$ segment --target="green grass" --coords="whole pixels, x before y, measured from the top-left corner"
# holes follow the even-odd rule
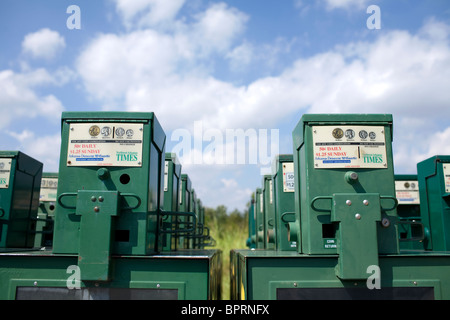
[[[216,210],[207,208],[205,216],[206,225],[209,227],[211,237],[215,239],[216,243],[214,247],[208,247],[208,249],[220,249],[222,252],[222,300],[230,300],[230,250],[235,249],[242,249],[246,248],[246,242],[248,235],[248,227],[247,216],[235,210],[230,214],[226,214],[226,207],[219,206]]]

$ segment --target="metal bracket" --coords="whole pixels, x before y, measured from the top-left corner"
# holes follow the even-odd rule
[[[79,244],[79,254],[78,265],[80,268],[80,275],[82,280],[101,281],[109,281],[109,269],[111,246],[112,222],[112,217],[117,216],[119,212],[119,191],[99,191],[79,190],[77,195],[76,210],[76,214],[81,216]]]
[[[377,225],[381,220],[380,194],[374,194],[366,193],[364,194],[334,194],[332,200],[331,221],[339,223],[337,235],[337,248],[339,256],[336,268],[336,275],[342,279],[354,280],[367,278],[367,268],[372,265],[378,266],[378,250]]]

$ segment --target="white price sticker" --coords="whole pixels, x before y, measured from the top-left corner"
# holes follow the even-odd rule
[[[40,197],[40,201],[56,201],[57,196],[57,192],[58,178],[42,178],[41,181]]]
[[[415,181],[395,181],[396,197],[400,205],[401,204],[420,204],[420,198],[418,185],[418,181],[413,180]]]
[[[75,123],[70,125],[67,160],[68,166],[118,166],[137,167],[142,165],[143,131],[143,124],[127,123]]]
[[[384,131],[384,127],[380,126],[313,126],[314,164],[315,168],[387,168],[386,147]]]
[[[450,163],[447,163],[443,164],[444,181],[445,185],[445,191],[446,193],[450,193]]]
[[[284,163],[283,164],[283,191],[286,192],[294,192],[294,164],[291,162],[286,162]]]
[[[10,183],[9,181],[10,179],[11,164],[12,160],[11,158],[1,158],[0,161],[0,188],[1,188],[5,189],[9,187]]]

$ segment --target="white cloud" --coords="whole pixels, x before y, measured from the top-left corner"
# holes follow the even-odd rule
[[[124,24],[129,29],[135,27],[139,28],[146,27],[151,27],[173,21],[180,9],[184,6],[185,0],[173,0],[169,1],[165,0],[136,0],[132,1],[124,0],[115,0],[116,5],[116,9],[121,16]]]
[[[42,96],[36,93],[36,88],[41,86],[52,85],[56,84],[59,78],[53,76],[43,69],[38,69],[32,71],[21,73],[16,73],[11,70],[6,70],[0,71],[0,86],[2,89],[2,93],[0,96],[0,111],[3,115],[0,118],[0,129],[6,127],[12,122],[21,120],[19,118],[34,118],[41,115],[48,119],[55,120],[59,118],[63,108],[61,101],[51,94]]]
[[[231,68],[236,71],[238,71],[243,68],[244,68],[250,64],[255,56],[254,47],[253,45],[245,41],[244,43],[234,48],[227,54],[226,58],[229,59]]]
[[[208,8],[206,11],[201,13],[196,16],[197,22],[193,25],[193,29],[190,34],[192,36],[189,38],[196,42],[201,49],[201,53],[208,54],[215,51],[222,52],[229,49],[234,38],[243,32],[248,16],[234,8],[230,8],[224,3],[217,3]]]
[[[368,5],[372,4],[373,0],[322,0],[326,3],[327,9],[331,10],[340,8],[347,9],[352,8],[359,9],[366,8],[369,6]]]
[[[61,141],[61,136],[59,132],[53,135],[42,136],[26,129],[21,132],[10,131],[6,131],[9,135],[17,140],[19,144],[18,144],[16,149],[21,151],[43,163],[44,163],[44,172],[58,172],[59,166],[60,147]]]
[[[99,99],[115,99],[123,95],[130,88],[142,82],[148,84],[152,81],[164,82],[167,77],[174,72],[179,57],[174,39],[151,30],[143,30],[120,36],[111,34],[101,35],[82,53],[77,62],[77,69],[84,81],[85,86],[90,94]]]
[[[440,145],[442,140],[433,136],[436,131],[445,132],[448,126],[441,121],[449,116],[450,86],[450,66],[449,25],[433,20],[427,22],[417,34],[401,31],[383,31],[374,42],[358,42],[345,44],[328,51],[298,59],[277,75],[258,79],[246,85],[237,85],[214,77],[208,65],[217,54],[237,65],[239,58],[243,59],[243,64],[255,55],[254,45],[238,37],[243,33],[248,17],[238,11],[223,4],[216,4],[195,16],[191,23],[179,20],[173,32],[159,32],[155,30],[138,30],[122,35],[104,34],[95,39],[80,56],[77,67],[89,94],[105,104],[125,105],[126,110],[155,112],[167,134],[174,129],[190,126],[197,120],[201,120],[206,128],[215,128],[223,130],[227,128],[275,128],[290,116],[305,113],[392,113],[394,117],[394,135],[396,166],[406,171],[413,167],[407,161],[415,163]],[[328,2],[335,7],[350,5],[361,6],[367,2]],[[401,119],[408,119],[408,123],[415,123],[415,128],[409,128],[407,122]],[[408,156],[414,156],[414,160],[408,160]],[[226,26],[225,21],[232,22]]]
[[[43,28],[36,32],[28,34],[24,37],[22,44],[22,48],[23,52],[30,55],[35,58],[51,59],[55,57],[58,52],[65,48],[65,41],[63,37],[56,31],[51,30],[47,28]]]
[[[186,99],[194,102],[198,96],[203,100],[203,95],[195,93],[198,85],[205,85],[212,87],[222,86],[218,80],[208,78],[208,66],[210,55],[219,54],[226,55],[236,37],[243,31],[247,17],[235,9],[228,7],[224,4],[219,3],[211,6],[205,11],[195,16],[192,24],[185,24],[181,22],[173,33],[164,33],[149,29],[133,31],[124,35],[104,34],[97,37],[82,53],[77,61],[77,69],[83,80],[87,91],[95,98],[106,101],[111,105],[114,101],[120,105],[125,98],[132,108],[142,108],[141,104],[135,105],[140,97],[151,98],[143,105],[147,108],[152,101],[152,107],[160,109],[158,98],[172,89],[181,90],[175,95],[170,91],[170,97],[182,96],[183,92],[192,96]],[[230,86],[224,83],[224,87]],[[164,95],[164,99],[169,98]]]
[[[402,31],[386,32],[375,42],[352,43],[308,58],[298,60],[278,76],[261,78],[245,86],[237,86],[214,78],[202,66],[203,60],[185,52],[196,52],[200,46],[186,45],[180,40],[185,34],[166,35],[152,30],[135,31],[123,36],[103,35],[91,44],[80,58],[78,68],[86,87],[93,96],[101,100],[116,99],[132,110],[154,110],[168,131],[200,119],[212,127],[227,128],[269,127],[292,112],[302,110],[313,112],[391,112],[402,115],[408,115],[413,111],[424,115],[423,105],[428,104],[436,112],[442,108],[448,96],[450,50],[448,45],[425,32],[415,35]],[[434,23],[425,26],[424,30],[436,30],[441,32],[440,40],[446,25]],[[227,55],[237,57],[240,46],[229,49]],[[174,112],[181,113],[183,117],[173,117]],[[227,39],[231,38],[233,34],[228,34]],[[250,55],[247,47],[247,53],[240,54]]]

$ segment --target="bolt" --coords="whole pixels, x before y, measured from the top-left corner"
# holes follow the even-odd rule
[[[95,202],[96,201],[96,197],[94,196],[92,196],[91,199],[92,202]]]
[[[358,220],[362,219],[361,218],[361,216],[358,212],[356,215],[355,213],[355,218]]]
[[[101,168],[97,170],[97,174],[99,179],[101,180],[105,180],[109,178],[109,170],[106,168]]]
[[[156,287],[159,288],[160,288],[160,284],[157,284]]]
[[[358,174],[355,172],[350,171],[345,173],[345,179],[347,183],[352,184],[356,183],[358,180]]]
[[[367,206],[369,205],[369,201],[367,200],[363,200],[363,204]]]
[[[38,283],[36,282],[38,281],[34,281],[33,285],[34,283],[34,286],[37,286]]]
[[[352,204],[351,200],[346,200],[346,204],[349,206],[353,205]]]
[[[415,285],[417,285],[417,282],[415,281],[412,283]]]
[[[98,202],[103,202],[104,200],[105,199],[101,196],[99,196],[98,200],[100,201]]]
[[[99,210],[100,210],[98,206],[95,206],[94,209],[95,212],[99,212]]]
[[[293,285],[295,287],[297,287],[297,283],[295,281]]]

